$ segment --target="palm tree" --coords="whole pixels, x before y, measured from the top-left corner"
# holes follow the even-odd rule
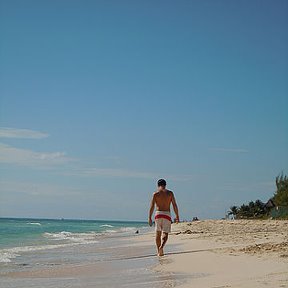
[[[233,216],[235,219],[238,213],[239,209],[237,206],[231,206],[230,208],[230,212],[229,210],[228,215],[233,215]]]

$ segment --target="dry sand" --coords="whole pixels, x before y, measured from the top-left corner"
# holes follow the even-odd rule
[[[288,287],[288,221],[264,220],[207,220],[185,223],[173,224],[171,235],[169,237],[166,256],[159,259],[159,265],[153,268],[160,273],[170,273],[176,277],[182,274],[186,282],[178,287],[216,288],[231,287],[251,288],[266,287]],[[137,238],[138,245],[154,241],[154,234],[147,234]]]

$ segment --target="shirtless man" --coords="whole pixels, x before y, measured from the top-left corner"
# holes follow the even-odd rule
[[[150,206],[148,222],[151,227],[152,225],[152,215],[154,211],[155,203],[156,205],[155,220],[156,240],[157,252],[158,256],[163,256],[164,254],[163,248],[166,243],[168,239],[168,235],[171,231],[171,225],[172,219],[171,221],[170,206],[172,202],[173,209],[176,215],[176,223],[180,222],[179,221],[179,216],[178,209],[174,195],[172,191],[166,189],[166,182],[163,178],[158,181],[158,189],[153,195]]]

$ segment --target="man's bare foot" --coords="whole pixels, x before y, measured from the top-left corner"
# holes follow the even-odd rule
[[[158,256],[164,256],[164,253],[163,248],[159,248]]]

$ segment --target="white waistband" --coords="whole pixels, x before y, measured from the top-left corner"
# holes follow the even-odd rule
[[[165,215],[171,216],[171,215],[170,211],[160,211],[156,210],[155,215],[160,215],[158,214]]]

